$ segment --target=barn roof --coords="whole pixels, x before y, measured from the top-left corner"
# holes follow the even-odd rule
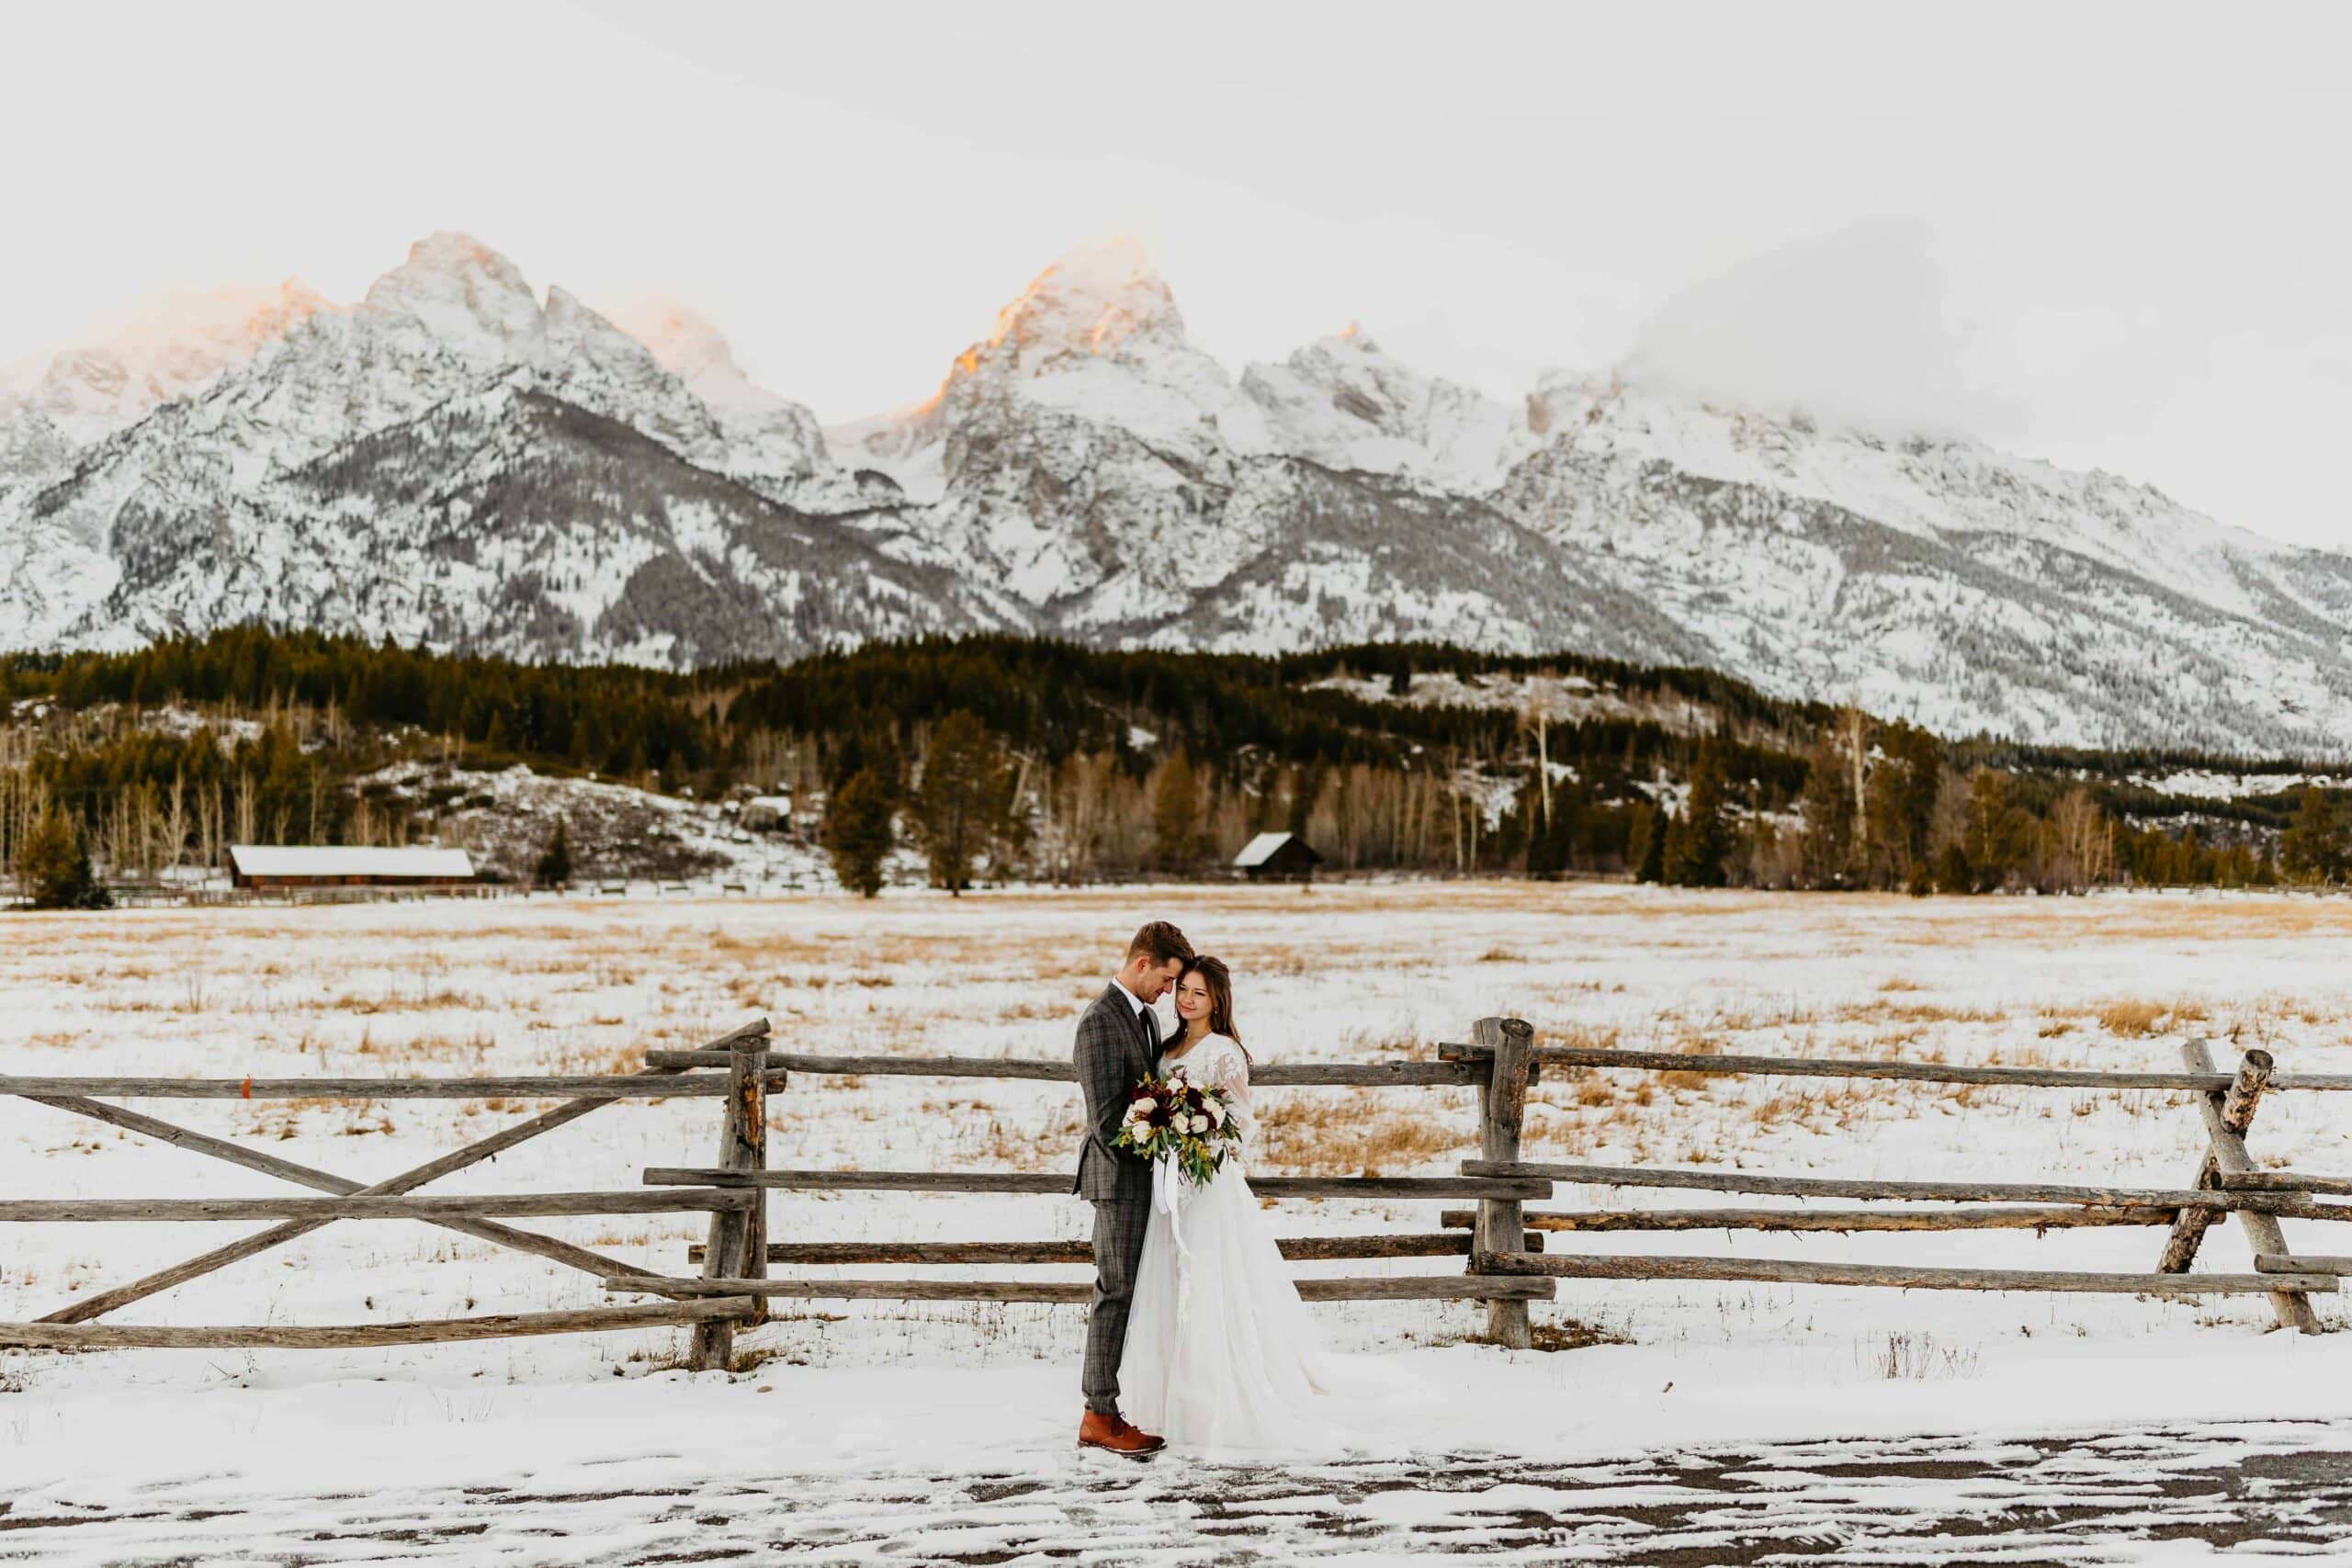
[[[1250,868],[1265,864],[1286,845],[1295,842],[1308,855],[1318,861],[1322,858],[1300,839],[1286,831],[1261,833],[1253,838],[1234,859],[1232,864],[1238,868]]]
[[[471,881],[475,873],[465,850],[435,847],[273,846],[234,845],[228,851],[235,872],[247,876],[309,876],[326,877],[390,876]]]

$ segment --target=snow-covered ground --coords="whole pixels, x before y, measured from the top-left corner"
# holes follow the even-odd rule
[[[519,901],[9,917],[0,960],[0,1073],[378,1074],[628,1070],[646,1047],[684,1045],[765,1015],[786,1050],[1057,1055],[1135,923],[1162,914],[1236,964],[1241,1032],[1261,1059],[1420,1057],[1486,1013],[1522,1013],[1549,1043],[2172,1068],[2184,1033],[2271,1050],[2284,1072],[2350,1072],[2352,900],[2205,895],[1993,901],[1676,893],[1611,886],[1395,885],[760,900]],[[497,1484],[561,1495],[794,1474],[925,1496],[940,1475],[1095,1476],[1069,1455],[1081,1314],[1063,1307],[806,1303],[747,1337],[743,1372],[685,1374],[671,1332],[348,1352],[0,1352],[0,1499],[18,1520],[162,1495],[315,1496]],[[1396,1384],[1383,1418],[1311,1463],[1403,1464],[1476,1454],[1568,1464],[1661,1449],[1930,1433],[2103,1432],[2170,1424],[2343,1416],[2352,1337],[2272,1335],[2262,1298],[2207,1302],[1566,1280],[1536,1320],[1625,1341],[1517,1356],[1469,1345],[1469,1305],[1351,1303],[1313,1309],[1335,1347],[1381,1354]],[[1545,1077],[1529,1115],[1531,1157],[1803,1172],[2184,1185],[2200,1153],[2198,1119],[2177,1097],[1618,1075]],[[588,1277],[419,1224],[347,1222],[130,1309],[121,1322],[356,1322],[597,1303]],[[1077,1125],[1073,1092],[1050,1083],[806,1077],[772,1101],[771,1163],[804,1167],[1065,1168]],[[141,1108],[358,1179],[378,1179],[483,1134],[531,1107],[388,1100],[370,1104],[157,1101]],[[1476,1150],[1467,1090],[1266,1091],[1265,1170],[1445,1172]],[[260,1195],[282,1185],[24,1100],[5,1101],[0,1183],[16,1196]],[[1967,1235],[1551,1236],[1553,1247],[2130,1269],[2152,1265],[2158,1229]],[[448,1182],[450,1191],[634,1187],[642,1166],[707,1163],[717,1134],[710,1101],[618,1104]],[[13,1226],[0,1253],[0,1319],[19,1320],[219,1243],[243,1226]],[[1057,1238],[1084,1234],[1074,1199],[775,1194],[774,1238]],[[2263,1164],[2352,1172],[2352,1096],[2278,1093],[2264,1102],[2249,1143]],[[529,1223],[673,1272],[697,1222],[660,1216]],[[1272,1205],[1283,1234],[1435,1228],[1435,1203]],[[1563,1190],[1554,1207],[1691,1206],[1685,1193]],[[2242,1235],[2216,1228],[2199,1267],[2249,1269]],[[2286,1222],[2298,1251],[2347,1251],[2315,1224]],[[1329,1272],[1459,1269],[1429,1260],[1309,1267]]]
[[[2342,776],[2324,773],[2240,773],[2194,769],[2175,771],[2168,773],[2134,775],[2131,783],[2161,793],[2213,800],[2233,800],[2252,796],[2281,795],[2314,786],[2325,789],[2342,788],[2346,781]]]

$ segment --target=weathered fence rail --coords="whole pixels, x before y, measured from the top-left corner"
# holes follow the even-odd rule
[[[2081,1221],[2033,1221],[2036,1230],[2095,1224],[2166,1224],[2170,1230],[2154,1271],[2147,1273],[1928,1268],[1781,1259],[1513,1253],[1481,1242],[1473,1247],[1473,1271],[1558,1278],[1721,1280],[1902,1288],[2132,1292],[2164,1296],[2267,1293],[2278,1325],[2314,1334],[2322,1328],[2309,1295],[2335,1291],[2333,1259],[2299,1258],[2289,1250],[2279,1219],[2352,1220],[2352,1204],[2321,1202],[2311,1197],[2318,1183],[2289,1173],[2256,1173],[2244,1140],[2260,1100],[2270,1089],[2333,1090],[2352,1088],[2352,1076],[2278,1076],[2267,1051],[2248,1050],[2234,1073],[2220,1072],[2206,1041],[2185,1043],[2182,1073],[2111,1072],[1554,1048],[1534,1053],[1536,1063],[1690,1073],[1887,1078],[1965,1085],[2185,1091],[2191,1095],[2204,1124],[2208,1146],[2191,1187],[2178,1190],[2102,1188],[2042,1183],[1820,1179],[1732,1171],[1659,1170],[1486,1158],[1461,1164],[1465,1174],[1578,1184],[1917,1202],[2080,1204]],[[1727,1229],[2020,1229],[2031,1210],[1964,1209],[1880,1220],[1877,1211],[1849,1211],[1808,1224],[1804,1217],[1765,1210],[1734,1210]],[[2189,1274],[2204,1232],[2231,1213],[2245,1230],[2256,1259],[2254,1274]],[[1695,1219],[1645,1222],[1636,1212],[1619,1211],[1597,1229],[1695,1229]],[[1560,1231],[1581,1227],[1579,1215],[1525,1215],[1526,1225]],[[1442,1047],[1452,1060],[1476,1060],[1485,1046]],[[1476,1226],[1484,1218],[1455,1211],[1445,1221]]]
[[[2226,1093],[2236,1077],[2215,1069],[2172,1072],[1984,1066],[1873,1060],[1668,1053],[1576,1047],[1544,1047],[1533,1053],[1537,1065],[1589,1068],[1624,1068],[1720,1075],[1887,1079],[1953,1085],[2115,1090],[2187,1090]],[[2352,1091],[2352,1075],[2291,1075],[2271,1077],[2267,1087],[2277,1089]],[[1485,1047],[1474,1044],[1441,1046],[1442,1060],[1476,1060]]]
[[[734,1094],[738,1074],[695,1076],[653,1066],[638,1075],[589,1077],[571,1076],[446,1079],[182,1079],[128,1077],[0,1077],[0,1095],[10,1095],[157,1139],[170,1145],[329,1194],[322,1198],[0,1200],[0,1224],[279,1219],[284,1223],[133,1280],[68,1303],[34,1322],[0,1324],[0,1345],[56,1348],[327,1348],[427,1343],[678,1325],[697,1327],[757,1316],[761,1303],[743,1296],[457,1318],[339,1325],[125,1325],[90,1321],[345,1220],[415,1219],[560,1263],[601,1279],[630,1269],[627,1262],[552,1236],[500,1224],[494,1217],[710,1212],[715,1229],[763,1207],[759,1193],[732,1189],[412,1196],[416,1189],[474,1166],[602,1109],[626,1100]],[[91,1098],[97,1094],[161,1099],[563,1098],[565,1102],[387,1179],[368,1184]],[[712,1047],[746,1057],[763,1056],[769,1026],[763,1019],[721,1037]]]
[[[1069,1061],[1023,1058],[812,1055],[796,1053],[771,1053],[769,1061],[787,1074],[857,1077],[921,1077],[986,1079],[1020,1079],[1075,1084],[1075,1073]],[[1472,1063],[1404,1061],[1358,1064],[1321,1063],[1268,1065],[1251,1070],[1253,1087],[1483,1087],[1487,1080],[1484,1066]],[[723,1065],[723,1052],[656,1050],[646,1053],[649,1066],[680,1069]]]
[[[2120,1292],[2173,1298],[2264,1293],[2282,1325],[2317,1331],[2311,1296],[2338,1292],[2352,1258],[2292,1253],[2279,1222],[2352,1220],[2352,1179],[2255,1169],[2245,1138],[2259,1102],[2270,1091],[2352,1089],[2352,1076],[2277,1075],[2267,1053],[2247,1052],[2234,1072],[2220,1071],[2203,1041],[2187,1044],[2181,1072],[2104,1071],[1546,1047],[1517,1019],[1485,1019],[1434,1060],[1268,1065],[1252,1075],[1263,1089],[1461,1089],[1475,1093],[1478,1151],[1450,1175],[1358,1173],[1253,1176],[1252,1188],[1268,1201],[1474,1201],[1438,1212],[1437,1229],[1286,1237],[1277,1245],[1294,1263],[1457,1258],[1464,1271],[1299,1278],[1306,1301],[1462,1300],[1486,1303],[1485,1337],[1510,1347],[1531,1343],[1528,1303],[1554,1298],[1559,1280],[1711,1280],[1910,1289]],[[1092,1292],[1084,1280],[965,1277],[769,1276],[770,1264],[811,1270],[871,1263],[909,1269],[1085,1266],[1092,1255],[1086,1241],[769,1239],[771,1192],[888,1192],[1069,1197],[1068,1172],[818,1169],[770,1165],[767,1097],[802,1076],[903,1077],[1074,1083],[1068,1060],[824,1055],[773,1050],[764,1020],[692,1050],[656,1050],[638,1074],[409,1079],[0,1077],[0,1091],[309,1189],[308,1196],[0,1199],[0,1224],[272,1220],[272,1228],[61,1307],[33,1323],[0,1324],[0,1344],[45,1347],[349,1348],[675,1325],[692,1330],[694,1366],[729,1365],[737,1331],[763,1321],[776,1299],[1082,1303]],[[1943,1085],[2184,1094],[2198,1106],[2206,1152],[2188,1185],[2173,1189],[2013,1180],[1838,1178],[1548,1162],[1522,1157],[1527,1100],[1544,1069],[1878,1079]],[[91,1320],[341,1221],[416,1220],[558,1262],[597,1280],[608,1293],[656,1296],[655,1303],[374,1324],[179,1326],[101,1324]],[[560,1099],[562,1103],[403,1173],[367,1184],[100,1099]],[[1957,1268],[1736,1257],[1578,1254],[1548,1249],[1545,1237],[1576,1233],[2055,1231],[2131,1226],[2165,1229],[2163,1252],[2148,1272]],[[613,1104],[683,1097],[718,1100],[722,1115],[714,1164],[649,1168],[633,1190],[418,1196],[416,1190]],[[708,1235],[686,1250],[696,1274],[669,1275],[503,1221],[533,1216],[707,1213]],[[1566,1186],[1846,1201],[1842,1207],[1528,1209]],[[2253,1274],[2191,1272],[2204,1233],[2234,1215],[2256,1256]]]

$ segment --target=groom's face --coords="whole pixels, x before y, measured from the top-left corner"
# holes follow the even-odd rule
[[[1155,965],[1147,959],[1141,962],[1141,984],[1135,989],[1138,999],[1149,1003],[1157,1002],[1182,971],[1182,960],[1172,959]]]

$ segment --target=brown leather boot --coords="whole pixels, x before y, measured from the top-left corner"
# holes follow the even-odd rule
[[[1116,1415],[1102,1415],[1089,1411],[1082,1416],[1078,1440],[1080,1448],[1095,1448],[1134,1459],[1147,1459],[1165,1447],[1163,1438],[1144,1433]]]

